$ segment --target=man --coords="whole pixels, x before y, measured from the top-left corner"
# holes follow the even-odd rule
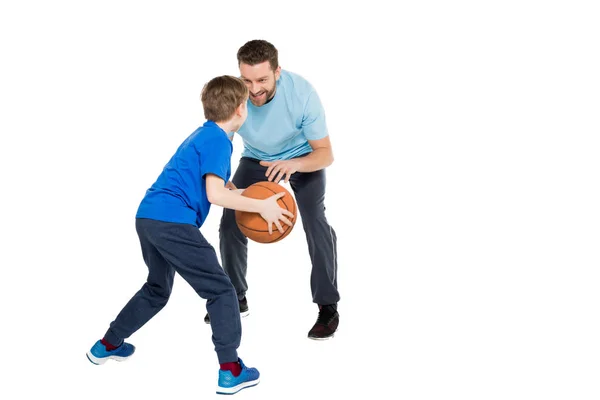
[[[248,116],[246,121],[238,131],[244,142],[244,150],[230,188],[244,188],[259,181],[289,182],[295,195],[307,240],[312,267],[311,276],[312,301],[319,305],[319,314],[316,322],[307,335],[312,339],[327,339],[333,336],[339,324],[337,305],[340,298],[337,286],[337,264],[336,233],[326,220],[324,202],[326,182],[325,168],[332,164],[333,156],[323,108],[316,92],[309,82],[297,74],[281,69],[278,63],[278,50],[270,43],[263,40],[252,40],[241,46],[237,55],[241,79],[249,89]],[[234,211],[225,209],[220,223],[220,249],[222,265],[236,289],[242,317],[248,314],[248,304],[245,296],[248,286],[246,281],[247,263],[247,239],[237,228]],[[204,322],[211,323],[208,314]]]

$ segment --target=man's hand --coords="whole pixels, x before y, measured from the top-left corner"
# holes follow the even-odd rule
[[[292,175],[298,171],[300,167],[300,161],[296,159],[289,160],[267,161],[262,161],[259,163],[263,166],[268,167],[265,176],[268,176],[268,181],[279,182],[284,176],[284,182],[287,183]]]

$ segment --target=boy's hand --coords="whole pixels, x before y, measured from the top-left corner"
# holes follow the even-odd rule
[[[268,176],[268,181],[279,182],[285,175],[284,182],[286,183],[288,182],[292,174],[298,172],[300,165],[300,161],[296,159],[289,160],[267,161],[261,161],[260,165],[268,167],[265,176]]]
[[[263,200],[264,208],[262,212],[260,212],[261,217],[267,222],[269,234],[272,234],[272,224],[275,224],[280,233],[284,234],[283,228],[280,221],[290,226],[293,226],[292,222],[286,217],[293,218],[294,214],[286,209],[280,207],[277,201],[281,197],[285,196],[285,192],[281,192]]]

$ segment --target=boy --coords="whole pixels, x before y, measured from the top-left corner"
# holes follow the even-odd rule
[[[220,365],[217,394],[233,394],[244,388],[259,384],[259,371],[246,367],[236,353],[241,341],[241,325],[239,307],[235,290],[219,263],[214,249],[205,239],[199,231],[208,214],[211,203],[230,209],[259,213],[267,222],[271,230],[273,223],[283,233],[281,222],[291,225],[292,213],[278,206],[277,201],[284,193],[276,194],[265,200],[251,199],[240,195],[241,190],[230,190],[224,186],[231,174],[230,160],[232,152],[231,136],[240,128],[247,116],[248,90],[241,80],[230,76],[223,76],[212,79],[204,86],[201,97],[206,122],[182,143],[141,202],[136,215],[136,230],[140,240],[143,257],[149,271],[147,281],[119,313],[102,339],[97,341],[86,356],[93,364],[102,364],[109,359],[125,360],[134,353],[136,347],[123,341],[139,329],[165,306],[171,293],[175,271],[185,279],[202,298],[207,300],[206,307],[212,321],[213,341]]]

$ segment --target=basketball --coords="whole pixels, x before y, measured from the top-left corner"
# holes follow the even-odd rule
[[[240,230],[247,238],[259,243],[273,243],[281,240],[287,236],[291,232],[295,222],[297,214],[297,209],[295,200],[289,191],[278,183],[266,181],[262,181],[249,186],[242,193],[243,196],[258,199],[265,199],[278,193],[285,192],[286,194],[277,201],[280,207],[286,209],[294,214],[294,218],[290,220],[294,224],[290,226],[280,221],[284,231],[283,235],[275,225],[272,226],[272,235],[269,234],[267,223],[259,213],[243,212],[236,209],[235,216],[237,224]]]

